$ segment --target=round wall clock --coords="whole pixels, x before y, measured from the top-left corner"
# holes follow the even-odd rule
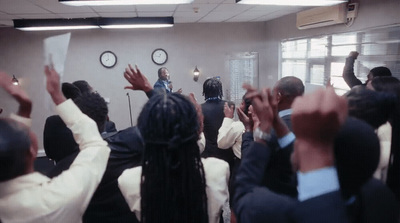
[[[115,66],[117,62],[117,56],[111,51],[104,51],[100,56],[100,62],[103,66],[107,68],[111,68]]]
[[[164,49],[158,48],[159,49],[155,49],[152,53],[151,58],[152,56],[152,60],[155,64],[159,65],[162,65],[166,63],[168,59],[168,55],[166,51]]]

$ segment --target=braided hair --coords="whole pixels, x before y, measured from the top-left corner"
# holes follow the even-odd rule
[[[217,97],[220,99],[222,99],[223,94],[222,85],[221,81],[217,78],[215,77],[213,77],[206,80],[203,85],[203,96],[205,96],[206,101],[208,98]]]
[[[198,131],[200,126],[194,105],[184,96],[179,94],[160,94],[152,97],[145,105],[138,118],[138,126],[145,143],[142,166],[141,191],[141,219],[143,223],[168,222],[195,222],[201,223],[208,222],[207,205],[207,199],[205,187],[205,176],[203,166],[200,157],[199,148],[197,144],[199,137]]]

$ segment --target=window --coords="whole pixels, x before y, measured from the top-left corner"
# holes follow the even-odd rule
[[[348,33],[328,35],[292,40],[285,40],[281,42],[281,70],[280,77],[291,76],[295,76],[301,79],[305,84],[306,88],[312,89],[312,86],[323,86],[327,84],[329,80],[339,95],[343,94],[349,90],[349,88],[342,78],[342,73],[346,58],[351,51],[358,51],[360,54],[354,65],[354,70],[357,77],[363,82],[365,82],[370,69],[379,66],[387,66],[395,77],[400,78],[400,26],[391,26],[389,27],[382,27],[355,33]]]
[[[243,83],[247,83],[253,86],[258,83],[258,52],[251,52],[249,53],[242,53],[230,56],[229,59],[230,83],[230,88],[226,90],[225,99],[229,101],[233,101],[237,106],[241,103],[243,95],[246,93],[246,90],[242,88]]]

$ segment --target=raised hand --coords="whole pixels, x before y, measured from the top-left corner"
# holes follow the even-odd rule
[[[60,79],[59,75],[52,66],[45,66],[46,86],[46,88],[48,92],[53,100],[53,102],[57,105],[65,101],[66,101],[66,99],[61,90]]]
[[[248,115],[245,114],[242,107],[239,107],[235,110],[237,110],[238,117],[241,122],[242,122],[245,127],[245,130],[248,131],[253,131],[254,129],[254,122],[252,116],[252,114],[249,110]]]
[[[134,69],[130,64],[129,64],[127,68],[125,69],[124,76],[127,81],[131,84],[130,86],[126,86],[125,89],[138,90],[145,91],[143,92],[148,92],[152,90],[153,88],[151,84],[150,84],[148,80],[141,72],[137,66],[136,64]]]
[[[293,104],[292,123],[294,132],[297,138],[321,144],[327,144],[332,143],[336,133],[344,122],[347,115],[347,99],[340,97],[335,93],[333,88],[329,87],[325,90],[321,89],[311,94],[297,98],[296,99]]]
[[[351,58],[357,59],[357,58],[359,54],[357,51],[352,51],[349,53],[349,57],[353,57]]]
[[[19,109],[17,114],[20,116],[24,117],[29,118],[31,113],[32,107],[32,102],[27,93],[18,85],[13,85],[12,83],[12,79],[8,74],[4,72],[0,72],[0,87],[1,87],[15,99],[19,104]]]
[[[230,108],[228,105],[228,102],[225,102],[224,107],[224,113],[225,117],[230,118],[232,119],[234,116],[234,107],[232,104]]]
[[[333,165],[333,148],[334,138],[347,117],[347,99],[338,96],[330,86],[326,90],[322,89],[318,90],[314,93],[296,98],[293,104],[292,122],[293,130],[296,136],[295,149],[295,155],[300,170],[304,172],[323,167]]]
[[[256,89],[247,84],[244,84],[243,87],[247,90],[246,97],[247,98],[251,99],[252,103],[253,109],[258,118],[260,122],[260,129],[265,132],[270,132],[275,118],[275,113],[277,113],[274,109],[276,110],[276,105],[271,103],[273,100],[272,95],[269,89],[264,89],[260,92],[257,92]]]

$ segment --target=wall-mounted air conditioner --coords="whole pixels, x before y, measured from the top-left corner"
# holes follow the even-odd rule
[[[347,16],[347,3],[341,3],[343,4],[333,5],[335,6],[318,7],[307,10],[297,13],[297,17],[296,24],[298,29],[306,29],[326,26],[338,24],[346,22]]]

